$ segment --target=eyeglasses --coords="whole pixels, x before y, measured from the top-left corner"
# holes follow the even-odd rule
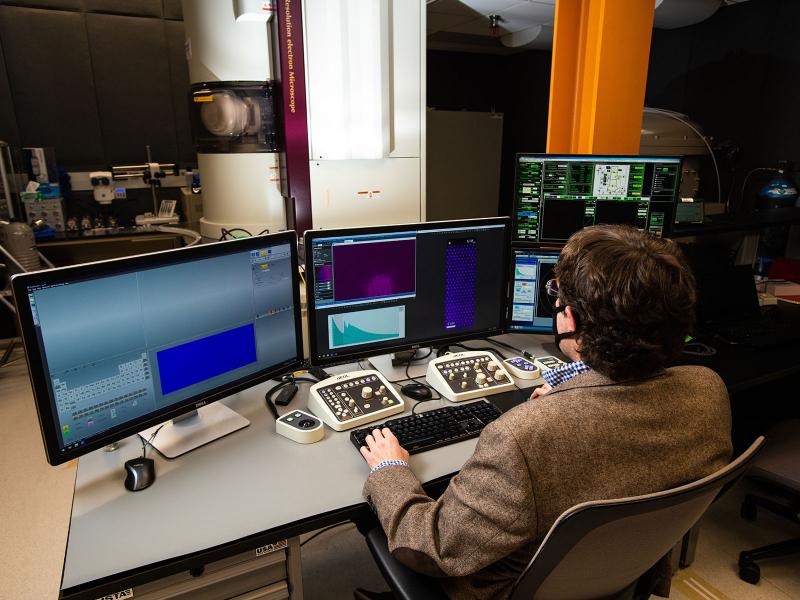
[[[559,294],[559,287],[557,279],[549,279],[545,284],[545,289],[548,296],[555,298],[557,298]]]

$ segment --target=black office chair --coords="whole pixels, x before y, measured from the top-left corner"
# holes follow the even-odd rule
[[[759,506],[796,523],[800,523],[800,420],[794,419],[782,422],[768,431],[769,444],[753,463],[746,476],[766,483],[788,497],[790,504],[784,505],[771,500],[750,494],[746,495],[741,508],[741,517],[750,520],[755,520]],[[739,577],[748,583],[755,584],[760,580],[760,569],[756,561],[772,558],[788,557],[795,554],[800,555],[800,537],[741,552],[738,559]]]
[[[510,596],[510,600],[590,600],[594,599],[619,600],[649,597],[653,585],[645,576],[700,518],[715,498],[739,479],[763,444],[764,437],[759,437],[741,456],[719,471],[696,482],[661,492],[641,496],[582,503],[564,512],[553,525],[528,566],[515,583]],[[365,538],[378,566],[397,600],[411,600],[447,598],[435,580],[415,572],[395,560],[389,552],[385,533],[379,526],[371,530]]]

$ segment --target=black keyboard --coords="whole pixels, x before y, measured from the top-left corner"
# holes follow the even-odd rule
[[[400,445],[412,455],[421,452],[479,436],[484,427],[503,413],[488,401],[484,399],[478,401],[435,409],[418,414],[388,420],[382,424],[352,430],[349,437],[357,450],[365,443],[365,438],[377,428],[389,428],[398,439]]]

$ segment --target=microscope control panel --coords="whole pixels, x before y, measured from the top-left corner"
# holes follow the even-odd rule
[[[447,354],[435,359],[429,363],[426,378],[428,383],[445,398],[451,401],[456,402],[482,397],[514,389],[515,385],[511,377],[501,361],[492,354],[485,351],[468,351],[451,354]]]
[[[376,370],[363,370],[350,372],[328,378],[312,386],[310,391],[309,402],[309,409],[331,428],[337,431],[342,431],[373,422],[403,411],[406,406],[391,384]]]

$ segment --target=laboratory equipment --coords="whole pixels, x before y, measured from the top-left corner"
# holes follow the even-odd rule
[[[337,431],[341,431],[381,419],[404,410],[404,402],[387,379],[376,370],[360,370],[333,376],[316,384],[311,387],[308,404],[310,410],[325,422],[328,426]]]
[[[538,332],[553,332],[553,299],[548,296],[545,287],[546,282],[554,277],[553,272],[560,253],[556,251],[530,248],[512,248],[512,267],[513,271],[511,283],[508,321],[507,328],[511,331]]]
[[[485,351],[467,351],[442,355],[428,363],[426,381],[443,397],[453,402],[457,402],[509,391],[516,387],[511,377],[501,361],[492,353]]]
[[[521,356],[509,357],[503,361],[505,368],[515,377],[521,379],[538,379],[541,375],[540,370],[536,365],[534,361]]]
[[[173,457],[247,425],[248,421],[218,401],[303,363],[296,253],[296,237],[293,231],[277,234],[196,246],[14,276],[12,283],[47,460],[54,466],[138,432],[166,457]]]
[[[509,243],[509,219],[498,218],[315,231],[307,231],[305,237],[310,358],[312,363],[320,365],[348,362],[360,358],[428,345],[434,346],[501,333],[506,302],[507,262]]]
[[[671,234],[679,191],[681,171],[681,157],[668,157],[522,154],[517,154],[514,208],[514,241],[562,244],[573,233],[584,227],[600,223],[626,224],[660,237]]]

